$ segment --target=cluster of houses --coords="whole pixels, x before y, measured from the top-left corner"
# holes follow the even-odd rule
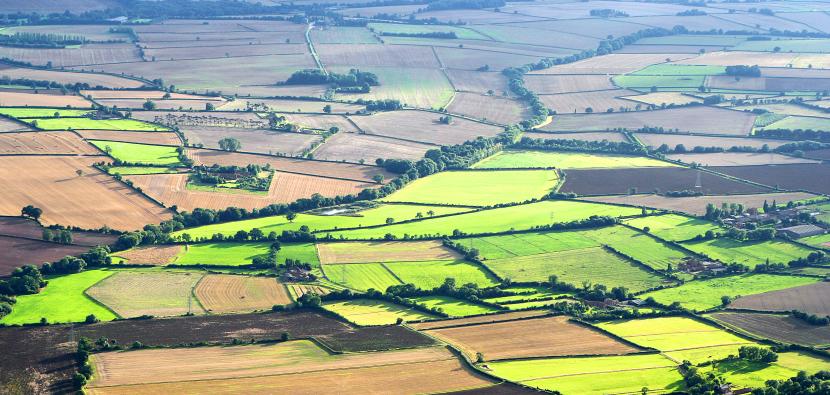
[[[742,229],[747,228],[749,224],[777,224],[775,225],[798,223],[797,225],[777,227],[777,232],[791,239],[796,239],[823,234],[827,232],[827,230],[817,225],[811,223],[809,219],[821,214],[821,212],[805,207],[794,207],[761,213],[756,209],[750,209],[743,213],[731,216],[722,220],[727,225]]]

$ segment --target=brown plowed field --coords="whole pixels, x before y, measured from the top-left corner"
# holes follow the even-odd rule
[[[206,100],[150,100],[155,104],[155,108],[161,110],[187,110],[200,111],[205,110],[207,104],[212,104],[218,106],[224,103],[220,101]],[[142,109],[147,100],[141,99],[97,99],[96,102],[106,107],[117,107],[123,109]]]
[[[181,145],[181,141],[174,132],[150,132],[128,131],[94,130],[80,130],[76,131],[85,139],[98,140],[117,141],[148,144],[159,145]]]
[[[154,245],[152,246],[144,246],[135,248],[128,250],[115,253],[112,255],[126,259],[128,264],[166,265],[172,261],[182,250],[182,245]]]
[[[632,131],[645,127],[661,127],[668,131],[692,132],[704,134],[712,134],[746,136],[752,129],[756,115],[752,113],[700,106],[659,110],[589,114],[570,114],[555,116],[552,123],[541,129],[547,131],[603,131],[623,128]]]
[[[742,204],[747,208],[761,208],[764,201],[770,202],[775,201],[784,204],[790,201],[803,200],[816,197],[816,195],[799,192],[791,193],[753,194],[689,197],[668,197],[650,194],[646,195],[621,195],[589,197],[582,200],[650,207],[661,209],[679,211],[695,215],[705,215],[707,204],[713,204],[718,208],[723,203],[731,203]]]
[[[507,321],[523,318],[535,317],[549,314],[549,312],[544,310],[526,310],[522,311],[483,315],[475,317],[423,322],[407,324],[408,326],[421,331],[433,329],[461,326],[476,324],[483,324]]]
[[[460,327],[428,330],[427,333],[458,347],[472,358],[480,351],[489,360],[551,356],[603,354],[625,354],[640,351],[636,348],[620,342],[599,331],[574,323],[569,322],[567,317],[547,317]]]
[[[317,249],[321,263],[326,264],[384,262],[397,262],[459,259],[459,254],[442,245],[441,241],[421,241],[419,242],[356,242],[334,243],[317,243]]]
[[[285,286],[273,278],[263,277],[255,277],[235,275],[215,275],[211,274],[204,277],[195,288],[195,294],[204,308],[209,312],[215,313],[246,312],[269,309],[275,305],[285,305],[292,302],[286,290]]]
[[[173,217],[170,212],[110,177],[90,166],[96,161],[100,161],[99,157],[65,157],[31,156],[25,157],[9,156],[0,158],[0,185],[4,185],[3,199],[0,199],[0,212],[4,215],[19,215],[21,207],[31,204],[44,210],[41,220],[44,224],[72,225],[87,229],[96,229],[106,225],[114,229],[123,230],[132,230],[139,229],[147,224],[156,224]],[[79,177],[76,170],[80,170],[84,173]]]
[[[726,149],[736,146],[740,147],[745,146],[749,146],[755,148],[760,148],[766,144],[771,148],[775,148],[788,142],[786,141],[767,139],[730,137],[698,136],[671,134],[636,133],[636,138],[641,141],[644,145],[657,148],[664,144],[673,149],[679,144],[683,144],[687,150],[691,150],[698,146],[703,147],[718,147]]]
[[[830,149],[821,149],[823,150],[806,151],[804,156],[813,159],[826,160],[830,160]]]
[[[7,76],[11,78],[30,78],[36,80],[54,81],[60,83],[66,84],[87,83],[91,86],[101,86],[119,89],[128,88],[138,88],[144,86],[143,82],[125,78],[103,74],[98,74],[75,72],[22,68],[4,65],[0,65],[0,76]],[[87,102],[86,106],[91,105]]]
[[[539,99],[544,103],[547,108],[554,110],[559,114],[582,113],[586,113],[588,108],[595,112],[604,112],[610,109],[617,111],[621,111],[621,109],[631,110],[635,110],[638,103],[618,98],[620,96],[630,95],[637,92],[621,89],[616,89],[612,90],[604,90],[600,91],[568,93],[551,95],[540,95]],[[641,109],[647,107],[641,105]]]
[[[0,106],[12,107],[17,106],[57,107],[64,107],[69,106],[75,108],[88,108],[92,107],[92,103],[79,96],[71,95],[57,95],[40,93],[12,92],[5,91],[0,93]],[[0,70],[0,75],[2,75],[2,70]]]
[[[19,122],[9,119],[0,116],[0,132],[8,132],[19,131],[32,130],[29,126]]]
[[[732,302],[728,307],[735,308],[766,311],[787,311],[796,310],[821,316],[825,316],[830,315],[830,283],[826,282],[820,282],[818,283],[776,291],[769,292],[747,296],[739,298]]]
[[[47,393],[69,393],[73,391],[70,379],[72,374],[76,372],[77,366],[75,357],[76,345],[69,341],[70,329],[66,326],[49,325],[34,327],[14,327],[0,328],[0,347],[3,351],[0,361],[0,383],[5,383],[15,378],[22,381],[29,389],[20,393],[42,394]]]
[[[199,207],[203,208],[220,209],[233,206],[248,209],[259,208],[275,203],[288,203],[293,202],[300,198],[308,198],[317,193],[327,197],[332,197],[340,195],[356,194],[364,189],[376,186],[376,184],[326,178],[297,174],[276,172],[273,177],[270,188],[267,194],[213,192],[186,189],[188,174],[166,174],[132,175],[124,177],[132,182],[145,193],[168,206],[176,205],[180,209],[189,211]]]
[[[39,224],[32,220],[20,217],[0,217],[0,235],[26,238],[41,239],[43,228]],[[117,235],[88,232],[72,231],[73,245],[77,245],[89,247],[100,245],[108,245],[114,243],[118,237]]]
[[[382,112],[367,116],[354,116],[350,117],[362,130],[369,134],[391,137],[412,141],[442,145],[459,144],[479,136],[494,136],[503,131],[503,128],[458,118],[454,118],[451,124],[447,125],[439,122],[440,114],[413,110],[402,111]]]
[[[791,190],[806,190],[812,192],[826,194],[830,193],[830,173],[830,165],[822,164],[793,164],[789,165],[779,165],[759,167],[755,166],[713,167],[712,170],[736,177],[779,188]]]
[[[219,149],[218,141],[228,137],[235,138],[241,142],[241,151],[268,154],[283,154],[291,156],[299,155],[314,142],[321,140],[320,136],[313,134],[287,133],[264,129],[250,129],[238,128],[185,126],[180,128],[191,145],[201,144],[205,147]]]
[[[338,133],[330,138],[313,152],[315,159],[356,162],[363,160],[367,163],[373,163],[377,158],[392,159],[406,159],[414,161],[420,160],[426,151],[437,146],[365,134],[345,133]]]
[[[372,177],[377,174],[383,174],[386,180],[394,179],[395,175],[375,166],[306,160],[300,159],[218,151],[194,149],[188,149],[187,155],[198,164],[213,165],[211,164],[246,166],[250,164],[258,164],[262,165],[269,164],[276,170],[325,177],[346,179],[373,183]]]
[[[45,262],[51,262],[56,261],[68,255],[76,255],[84,253],[90,249],[86,246],[66,245],[22,238],[4,236],[0,235],[0,276],[10,275],[12,271],[18,267],[31,264],[39,266]]]
[[[480,378],[462,367],[457,358],[444,348],[439,347],[372,353],[347,354],[331,356],[311,342],[302,340],[292,342],[269,345],[148,350],[94,354],[93,359],[97,374],[89,386],[92,393],[135,393],[151,391],[230,393],[243,388],[260,388],[259,393],[272,393],[278,388],[278,392],[291,393],[298,391],[312,393],[338,388],[338,393],[362,394],[385,390],[400,393],[442,392],[452,390],[488,386],[491,382]]]
[[[84,141],[76,134],[72,132],[28,132],[24,133],[4,133],[0,134],[0,154],[69,154],[92,155],[103,155],[102,153],[89,144]]]
[[[754,335],[772,339],[783,342],[812,346],[825,346],[830,344],[830,327],[811,325],[801,320],[785,315],[781,315],[757,313],[719,312],[710,316],[716,320]]]
[[[720,177],[709,173],[688,168],[676,167],[666,168],[610,169],[588,170],[570,170],[566,172],[566,181],[560,189],[561,192],[572,192],[583,195],[604,195],[629,193],[631,188],[636,188],[636,193],[650,193],[659,189],[660,192],[687,190],[699,190],[705,194],[721,195],[726,194],[744,194],[768,192],[771,190],[749,184]],[[695,188],[699,173],[701,188]]]

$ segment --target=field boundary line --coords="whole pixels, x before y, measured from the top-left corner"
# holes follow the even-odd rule
[[[118,318],[125,318],[120,314],[110,307],[87,293],[88,290],[96,286],[105,280],[118,274],[118,272],[113,271],[109,276],[105,277],[98,281],[94,283],[82,291],[82,295],[94,303],[105,309],[109,311]]]
[[[196,304],[203,314],[213,314],[207,310],[204,306],[196,293],[196,289],[207,276],[208,274],[202,272],[199,279],[191,287],[190,292],[190,296],[192,302]],[[191,311],[188,311],[188,314],[196,314]]]
[[[391,276],[397,280],[402,284],[406,284],[406,282],[404,281],[395,273],[387,266],[385,262],[381,262],[383,263],[379,263],[387,272],[391,274]]]

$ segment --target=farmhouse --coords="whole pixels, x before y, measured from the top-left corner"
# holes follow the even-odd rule
[[[717,272],[715,273],[725,270],[724,266],[720,263],[711,261],[702,260],[692,257],[685,257],[682,262],[678,266],[678,270],[688,273],[696,273],[708,271]]]
[[[825,233],[825,229],[815,225],[809,224],[804,224],[778,229],[779,233],[787,236],[793,239],[796,239],[823,234]]]

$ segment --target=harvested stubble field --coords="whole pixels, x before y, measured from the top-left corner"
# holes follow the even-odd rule
[[[85,293],[112,310],[121,317],[128,318],[146,315],[159,316],[175,316],[189,313],[198,314],[204,313],[198,302],[190,304],[193,289],[202,277],[203,273],[195,272],[172,272],[150,271],[119,271],[87,289]]]
[[[191,145],[201,144],[205,147],[219,149],[218,141],[224,138],[235,138],[241,143],[240,151],[267,154],[282,154],[290,156],[297,156],[314,143],[321,140],[319,136],[312,134],[290,133],[281,132],[264,129],[250,129],[219,127],[198,127],[188,126],[180,128]]]
[[[289,113],[281,115],[285,116],[287,121],[291,123],[296,124],[302,128],[326,131],[330,131],[334,126],[340,131],[356,133],[358,130],[352,122],[344,115],[331,115],[309,114],[296,114]]]
[[[731,308],[766,311],[788,311],[797,310],[803,312],[820,316],[825,316],[830,315],[830,283],[822,282],[814,284],[742,297],[735,300],[728,306]]]
[[[396,139],[387,137],[364,134],[348,133],[337,133],[313,151],[313,156],[318,159],[325,160],[371,163],[378,158],[397,159],[405,159],[415,161],[421,159],[426,151],[438,147],[433,145]]]
[[[317,113],[323,112],[325,106],[330,106],[332,114],[342,114],[355,113],[366,108],[362,105],[336,102],[325,102],[314,100],[267,99],[239,98],[216,108],[223,111],[244,111],[250,106],[255,106],[261,108],[266,108],[271,111],[282,113],[302,112]],[[281,88],[292,88],[297,86],[286,85]]]
[[[440,68],[438,61],[430,48],[414,46],[381,45],[371,44],[352,44],[348,45],[330,44],[319,44],[317,50],[324,65],[329,66],[340,66],[356,68],[362,68],[368,66],[415,68]]]
[[[408,324],[408,326],[420,331],[424,331],[437,329],[457,327],[461,327],[469,325],[482,324],[487,324],[500,322],[518,320],[527,318],[544,316],[550,313],[542,310],[526,310],[524,311],[510,312],[465,318],[460,318],[436,321],[421,322]]]
[[[447,108],[448,112],[462,115],[491,122],[508,125],[517,123],[524,119],[531,118],[529,112],[521,102],[510,98],[506,98],[499,96],[462,92],[457,93],[451,103]]]
[[[152,132],[130,131],[108,130],[77,130],[76,132],[85,139],[90,140],[102,140],[140,144],[165,145],[178,146],[183,144],[175,132]]]
[[[600,247],[585,248],[511,258],[485,260],[485,265],[503,278],[507,278],[519,282],[537,282],[546,281],[550,275],[556,275],[560,281],[578,286],[585,280],[605,285],[609,288],[623,286],[634,292],[641,291],[658,286],[666,282],[662,277],[648,272],[635,265]]]
[[[465,141],[472,140],[479,136],[494,136],[503,131],[503,128],[459,118],[454,118],[449,125],[441,123],[438,119],[443,115],[420,111],[406,110],[378,113],[368,116],[354,116],[350,117],[360,129],[369,134],[396,138],[404,140],[443,145],[461,144]],[[390,128],[390,124],[396,127]]]
[[[439,347],[371,353],[330,355],[311,341],[301,340],[274,345],[255,345],[218,348],[147,350],[125,353],[98,353],[92,358],[99,374],[89,385],[90,393],[131,393],[169,391],[231,393],[243,388],[261,388],[254,393],[267,393],[277,388],[288,393],[299,391],[318,392],[338,388],[338,392],[360,394],[393,390],[397,393],[442,392],[489,386],[493,383],[465,368],[456,357],[444,348]]]
[[[198,164],[212,165],[217,164],[225,166],[233,165],[245,167],[249,164],[258,164],[263,165],[270,164],[274,170],[287,172],[304,174],[315,176],[358,181],[368,183],[374,183],[372,177],[380,173],[387,181],[396,178],[393,174],[375,166],[334,162],[317,161],[260,155],[198,149],[187,149],[187,155]]]
[[[629,95],[636,94],[636,91],[620,89],[596,91],[567,93],[546,95],[540,95],[539,98],[547,108],[555,110],[559,114],[581,113],[594,112],[604,112],[610,109],[614,111],[626,111],[637,110],[639,104],[618,97]]]
[[[759,167],[753,166],[713,167],[712,170],[732,176],[775,187],[788,190],[805,190],[811,192],[826,194],[830,192],[830,183],[826,182],[830,177],[830,165],[822,164],[791,164]]]
[[[655,149],[664,144],[668,145],[672,150],[681,143],[687,150],[691,150],[697,147],[717,147],[727,149],[733,147],[742,147],[746,146],[756,148],[760,148],[764,145],[775,148],[788,142],[785,141],[755,138],[722,137],[669,134],[638,133],[634,136],[645,145]]]
[[[555,116],[553,122],[541,129],[545,131],[603,131],[622,128],[631,130],[635,130],[645,127],[657,127],[669,131],[692,132],[704,134],[747,136],[754,126],[755,114],[704,106],[692,106],[672,109],[614,113],[563,115]]]
[[[505,170],[501,171],[464,171],[442,172],[416,180],[400,190],[382,200],[392,202],[400,202],[489,206],[501,203],[513,203],[542,198],[556,185],[559,180],[557,173],[552,170]]]
[[[62,48],[56,49],[4,47],[0,49],[0,57],[9,58],[18,61],[27,62],[39,66],[44,66],[50,63],[55,67],[67,67],[140,61],[137,48],[132,43],[118,43],[116,44],[84,44],[77,48]]]
[[[205,110],[208,104],[218,106],[224,102],[218,101],[201,99],[201,100],[176,99],[174,100],[149,100],[154,104],[156,109],[163,110],[185,110],[200,111]],[[96,99],[97,103],[105,107],[117,107],[121,109],[143,109],[147,100],[143,99]]]
[[[0,93],[0,106],[27,106],[50,107],[62,107],[87,108],[92,107],[92,103],[79,96],[73,95],[62,95],[46,93],[33,93],[36,91],[26,91],[18,92],[4,91]]]
[[[0,132],[9,132],[26,131],[32,129],[26,124],[13,120],[2,117],[0,117]]]
[[[354,324],[363,326],[378,325],[388,325],[395,324],[398,318],[408,321],[419,321],[437,319],[438,317],[416,310],[381,300],[353,299],[353,300],[338,302],[328,302],[323,304],[323,308],[333,312],[343,317]]]
[[[116,89],[126,89],[139,88],[145,86],[144,82],[106,74],[50,70],[24,68],[4,65],[0,65],[0,76],[7,76],[12,79],[19,78],[28,78],[36,80],[49,81],[53,81],[64,84],[86,83],[94,87],[99,86],[108,87]],[[86,101],[84,107],[88,107],[90,103]],[[28,103],[30,106],[35,104]]]
[[[65,154],[88,155],[101,155],[101,153],[92,146],[81,139],[77,134],[70,132],[28,132],[24,133],[6,133],[0,134],[0,154]]]
[[[566,171],[566,180],[559,192],[572,192],[582,195],[602,195],[636,193],[645,193],[688,190],[698,190],[708,195],[737,194],[745,194],[770,192],[770,189],[721,177],[704,171],[680,167],[669,167],[665,168],[607,169],[570,170]],[[696,188],[698,174],[700,178],[700,188]],[[757,173],[758,167],[747,167]],[[718,170],[723,168],[714,168]]]
[[[658,392],[673,392],[684,388],[683,379],[676,367],[675,362],[664,356],[657,354],[597,357],[572,357],[510,361],[486,363],[486,367],[496,376],[534,388],[552,391],[559,391],[566,394],[584,394],[635,393],[645,388]]]
[[[738,348],[743,345],[758,345],[750,340],[739,337],[731,333],[694,319],[685,317],[661,317],[638,320],[616,321],[597,324],[598,327],[641,346],[658,349],[670,358],[679,361],[688,360],[697,363],[724,358],[731,354],[737,355]]]
[[[30,264],[39,265],[45,262],[52,262],[69,255],[78,255],[88,251],[89,247],[85,246],[69,245],[48,242],[26,238],[12,237],[0,235],[0,276],[5,276],[10,274],[15,269],[21,266]]]
[[[376,184],[346,180],[342,180],[299,174],[275,172],[273,176],[269,190],[266,194],[236,193],[228,192],[218,189],[214,192],[209,191],[193,190],[187,188],[189,174],[165,174],[133,175],[125,177],[146,194],[168,206],[176,205],[178,208],[190,211],[199,207],[203,208],[220,209],[232,206],[249,209],[264,207],[273,203],[288,203],[293,202],[300,198],[309,198],[315,194],[331,197],[342,195],[356,194],[364,189],[376,186]]]
[[[609,77],[602,75],[535,75],[531,74],[524,78],[527,88],[537,94],[541,95],[565,93],[608,90],[617,88],[611,82]]]
[[[4,185],[4,198],[0,204],[0,213],[7,215],[19,215],[21,207],[32,204],[44,210],[41,220],[44,224],[72,225],[87,229],[97,229],[106,225],[114,229],[125,230],[139,229],[149,223],[158,223],[172,217],[170,212],[110,177],[91,167],[93,163],[101,159],[96,157],[66,157],[31,156],[27,157],[0,157],[0,184]],[[95,205],[86,204],[91,196],[95,197]],[[20,174],[28,174],[25,179],[20,179]],[[82,171],[82,175],[77,175],[76,170]]]
[[[453,97],[453,88],[445,74],[439,68],[411,68],[389,67],[372,67],[365,69],[361,68],[362,71],[368,71],[376,74],[381,82],[381,86],[373,87],[370,93],[337,94],[334,98],[349,100],[384,100],[388,99],[401,101],[404,105],[428,109],[440,109],[445,107]],[[328,70],[343,73],[348,72],[348,67],[341,67]]]
[[[761,208],[764,201],[770,202],[775,201],[783,203],[810,199],[816,197],[816,195],[800,192],[786,193],[708,196],[686,197],[668,197],[652,194],[630,195],[597,196],[583,198],[585,200],[603,203],[621,204],[650,207],[660,209],[684,212],[693,215],[705,215],[707,204],[713,204],[719,208],[723,203],[732,204],[742,204],[747,208]]]
[[[183,247],[180,245],[152,245],[150,246],[143,246],[128,250],[115,253],[112,254],[114,262],[122,262],[132,264],[165,265],[173,261],[182,251]]]
[[[692,154],[671,154],[666,156],[667,159],[689,163],[696,163],[705,166],[751,166],[819,163],[819,161],[772,153],[752,153],[730,152],[728,153]]]
[[[226,275],[210,274],[201,279],[193,291],[204,310],[210,313],[249,312],[251,311],[269,309],[275,305],[285,305],[292,302],[284,285],[274,278],[262,277],[255,277],[236,275]]]
[[[617,168],[664,167],[671,167],[676,166],[670,163],[646,157],[608,154],[609,155],[599,154],[568,152],[538,151],[510,150],[503,150],[475,164],[472,168],[489,169],[505,168],[509,169],[522,168],[546,168],[553,167],[561,169]]]
[[[566,317],[556,317],[525,319],[513,321],[429,330],[426,333],[458,347],[466,353],[473,360],[477,352],[481,352],[488,361],[505,359],[571,355],[610,354],[625,354],[638,351],[638,349],[618,341],[592,328],[572,322]]]
[[[463,70],[448,69],[446,72],[453,86],[460,92],[468,92],[484,94],[491,90],[496,94],[500,95],[509,94],[509,90],[507,78],[499,72],[486,72]]]
[[[322,264],[377,262],[396,262],[442,260],[459,258],[459,254],[443,245],[438,241],[419,241],[417,242],[356,242],[334,243],[317,243],[317,250]]]
[[[597,75],[630,73],[651,65],[664,62],[668,59],[675,61],[694,57],[693,55],[687,54],[624,54],[614,53],[605,56],[589,58],[568,64],[555,66],[550,68],[531,72],[532,75],[541,74],[593,74]]]
[[[678,92],[652,92],[645,94],[641,94],[623,97],[623,99],[629,100],[630,105],[636,106],[636,103],[630,103],[633,102],[639,102],[648,105],[662,106],[664,104],[686,105],[692,103],[702,103],[702,100],[698,98]]]
[[[622,133],[614,132],[591,132],[569,133],[533,132],[527,132],[523,134],[523,136],[535,139],[563,139],[567,140],[571,139],[585,141],[601,141],[605,140],[613,142],[626,142],[628,141]]]
[[[36,294],[18,296],[12,312],[0,319],[0,323],[9,325],[14,324],[31,324],[40,322],[43,317],[51,323],[82,322],[89,314],[93,314],[102,321],[108,321],[118,317],[111,310],[96,302],[85,294],[85,290],[113,274],[113,271],[101,270],[88,270],[75,274],[49,278],[49,285]]]
[[[642,298],[654,297],[656,301],[668,305],[678,300],[685,308],[701,311],[722,305],[721,296],[737,297],[785,289],[817,282],[817,278],[772,275],[764,274],[746,275],[717,278],[686,283],[678,287],[664,289],[641,295]]]
[[[754,335],[772,339],[783,342],[811,346],[825,346],[830,344],[830,327],[812,325],[788,315],[784,315],[757,313],[726,312],[713,313],[709,317],[738,330]]]
[[[292,297],[296,299],[303,295],[312,293],[320,296],[325,295],[331,292],[331,289],[311,284],[302,284],[290,283],[286,285]]]
[[[489,210],[483,210],[455,216],[426,219],[422,221],[404,224],[396,224],[369,229],[326,232],[336,238],[341,235],[347,239],[366,238],[383,239],[387,233],[400,238],[407,234],[414,236],[424,235],[435,236],[451,235],[456,228],[468,234],[475,234],[507,231],[512,229],[523,230],[559,222],[567,222],[587,218],[593,215],[601,216],[606,215],[614,217],[639,215],[642,211],[638,208],[604,205],[574,201],[543,201],[535,203],[519,205]]]

